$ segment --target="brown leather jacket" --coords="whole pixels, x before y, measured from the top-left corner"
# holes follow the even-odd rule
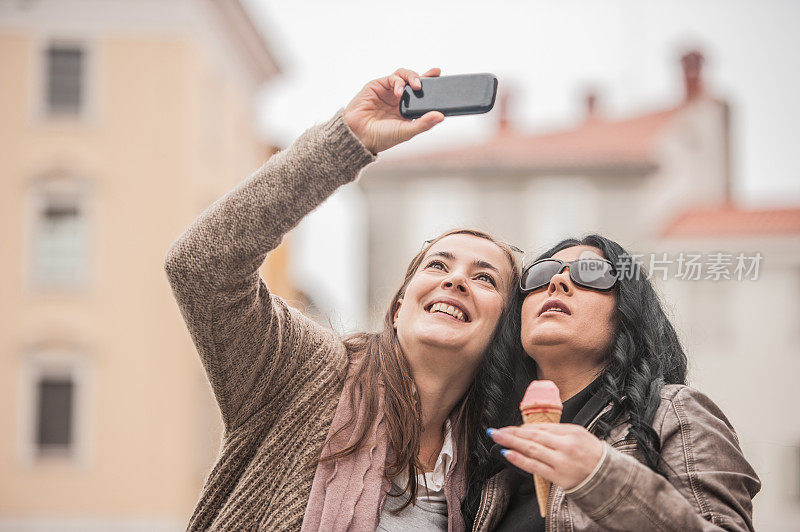
[[[707,396],[696,390],[682,385],[665,385],[661,393],[661,404],[652,425],[660,437],[662,457],[669,467],[666,479],[647,467],[633,439],[626,439],[630,424],[624,422],[615,427],[605,440],[605,451],[598,468],[580,485],[568,491],[554,485],[549,494],[546,531],[622,530],[687,531],[704,530],[752,530],[752,499],[760,488],[760,480],[743,455],[733,428],[723,413]],[[506,468],[490,479],[484,487],[473,531],[490,531],[497,525],[507,508],[516,473]],[[588,425],[591,432],[598,417],[609,409],[610,404]]]

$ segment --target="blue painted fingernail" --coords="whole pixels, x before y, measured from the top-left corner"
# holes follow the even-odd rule
[[[508,452],[510,452],[506,449],[501,449],[500,453],[504,458],[506,457]]]
[[[487,435],[490,437],[491,437],[497,432],[496,429],[492,428],[488,428],[486,431]]]

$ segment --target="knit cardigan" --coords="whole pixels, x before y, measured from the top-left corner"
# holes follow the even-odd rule
[[[217,461],[207,478],[187,530],[300,530],[315,475],[316,461],[330,429],[350,363],[343,342],[332,330],[322,327],[270,292],[258,272],[268,252],[278,246],[284,234],[343,184],[353,181],[362,168],[376,159],[348,128],[341,109],[331,120],[305,132],[290,148],[273,156],[261,168],[207,208],[170,247],[164,265],[173,293],[204,367],[221,413],[224,426],[223,442]]]
[[[220,410],[224,426],[223,443],[218,459],[209,475],[187,529],[192,530],[238,530],[260,528],[270,530],[299,530],[315,473],[314,463],[327,435],[341,392],[349,359],[340,339],[270,293],[258,272],[268,252],[278,246],[284,234],[339,187],[355,179],[362,167],[376,159],[349,130],[340,111],[333,119],[304,133],[290,148],[273,156],[257,171],[207,208],[170,247],[164,265],[176,300],[201,359]]]

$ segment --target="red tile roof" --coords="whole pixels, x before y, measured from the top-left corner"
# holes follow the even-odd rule
[[[611,121],[600,118],[590,119],[576,129],[540,135],[526,136],[513,132],[500,133],[486,143],[387,161],[383,163],[392,166],[455,166],[464,167],[490,164],[500,166],[548,166],[558,167],[608,165],[649,164],[653,163],[652,147],[655,139],[664,126],[678,113],[681,107],[671,109],[619,121]]]
[[[668,237],[705,236],[782,234],[800,234],[800,207],[794,208],[766,209],[755,210],[729,205],[722,206],[694,208],[683,212],[667,225],[661,236]]]

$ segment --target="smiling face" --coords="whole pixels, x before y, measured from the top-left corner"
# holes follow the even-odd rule
[[[525,350],[539,365],[571,363],[596,367],[602,366],[613,341],[615,332],[616,294],[615,290],[603,292],[578,286],[571,281],[568,267],[552,278],[549,284],[528,294],[523,302],[521,321],[521,341]],[[580,245],[561,250],[551,257],[567,262],[583,258],[605,258],[600,249],[590,246]]]
[[[394,325],[400,345],[412,367],[421,363],[429,366],[438,365],[444,369],[455,365],[466,370],[475,369],[486,352],[512,288],[512,267],[506,254],[494,243],[486,239],[466,234],[453,234],[436,241],[426,252],[417,270],[409,282],[394,314]]]

